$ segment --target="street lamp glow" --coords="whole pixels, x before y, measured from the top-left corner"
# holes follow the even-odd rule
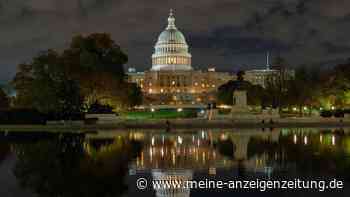
[[[153,108],[151,108],[151,112],[155,112],[155,109]]]
[[[183,141],[182,137],[178,136],[178,142],[180,145],[184,142]]]
[[[331,109],[334,110],[335,110],[335,106],[332,106]]]
[[[336,144],[336,140],[335,135],[332,135],[332,145],[335,146]]]
[[[304,136],[304,144],[307,145],[308,143],[308,137],[306,136]]]
[[[293,111],[297,111],[297,108],[295,107],[293,107]]]
[[[303,109],[304,109],[305,111],[309,109],[305,106]]]
[[[182,112],[184,110],[182,108],[178,108],[177,110],[178,112]]]

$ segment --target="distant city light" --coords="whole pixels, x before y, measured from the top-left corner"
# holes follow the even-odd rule
[[[295,107],[293,107],[293,111],[297,111],[297,108]]]
[[[178,108],[177,110],[178,112],[182,112],[184,110],[182,108]]]
[[[178,136],[178,142],[180,145],[184,142],[183,141],[182,137]]]
[[[215,72],[216,70],[216,68],[214,67],[210,67],[212,68],[208,68],[208,72]]]
[[[226,109],[230,109],[232,107],[228,105],[219,105],[218,108]]]
[[[220,136],[220,140],[224,141],[228,139],[228,136],[224,133],[223,132]]]
[[[336,144],[336,140],[335,135],[332,135],[332,145],[335,146]]]
[[[156,138],[152,137],[151,142],[152,146],[156,145],[155,144],[155,139]]]
[[[151,112],[155,112],[155,109],[153,108],[151,108]]]
[[[335,106],[332,106],[331,109],[334,110],[336,109]]]
[[[308,143],[308,137],[306,136],[304,136],[304,144],[307,145]]]
[[[164,157],[164,148],[162,146],[161,151],[161,157]]]

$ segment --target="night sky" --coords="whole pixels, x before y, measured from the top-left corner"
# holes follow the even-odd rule
[[[291,66],[297,66],[303,64],[323,64],[342,61],[350,57],[350,0],[197,0],[94,0],[0,0],[0,80],[9,80],[15,73],[17,64],[28,60],[40,51],[50,48],[61,50],[66,47],[73,35],[97,32],[106,32],[111,34],[113,38],[129,56],[129,62],[127,66],[135,67],[140,70],[151,68],[150,57],[158,35],[166,26],[169,9],[174,8],[177,26],[185,35],[190,46],[190,50],[193,56],[193,67],[198,68],[205,68],[212,64],[222,70],[234,70],[240,68],[262,67],[265,63],[264,58],[266,51],[270,51],[274,57],[279,54],[287,59]]]

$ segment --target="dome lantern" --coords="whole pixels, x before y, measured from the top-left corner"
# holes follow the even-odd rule
[[[175,19],[173,11],[173,9],[170,9],[170,13],[168,19],[168,24],[167,28],[168,30],[171,29],[177,29],[175,23]]]

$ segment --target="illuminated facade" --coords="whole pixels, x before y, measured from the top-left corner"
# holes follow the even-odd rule
[[[154,49],[154,53],[152,56],[152,66],[151,71],[162,71],[166,70],[167,71],[188,70],[192,70],[191,63],[191,55],[188,51],[189,48],[186,40],[184,36],[177,28],[175,24],[175,18],[173,13],[171,9],[171,11],[168,20],[168,25],[166,29],[159,35],[158,40],[156,44]]]
[[[157,104],[170,104],[174,105],[183,104],[203,104],[215,101],[215,94],[219,86],[234,78],[228,73],[216,72],[214,68],[210,68],[206,71],[194,70],[191,65],[192,59],[187,42],[184,35],[177,28],[175,24],[175,18],[173,13],[171,10],[168,20],[168,24],[166,28],[159,36],[154,48],[154,52],[152,56],[152,69],[141,73],[133,72],[128,73],[130,83],[131,82],[137,83],[144,93],[145,101],[146,103]]]
[[[269,63],[269,53],[267,53],[266,65],[266,69],[256,69],[245,71],[245,75],[244,77],[246,81],[248,81],[254,85],[259,85],[265,88],[267,87],[269,83],[274,82],[280,78],[284,80],[290,80],[295,78],[295,71],[291,69],[286,69],[286,68],[282,70],[275,69],[276,67],[271,68],[270,64]]]

